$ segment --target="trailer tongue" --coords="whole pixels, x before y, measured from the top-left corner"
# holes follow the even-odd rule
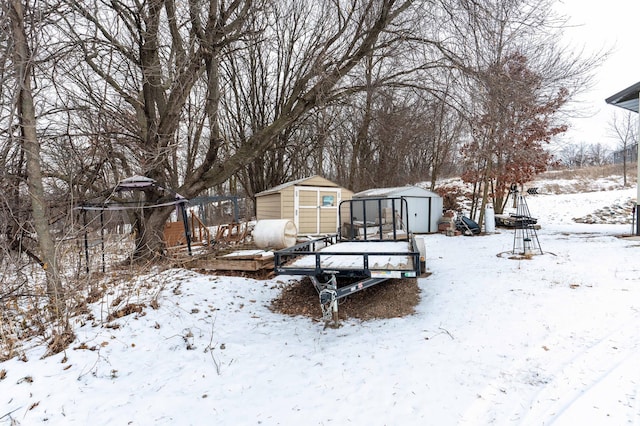
[[[414,236],[403,225],[408,223],[407,203],[404,198],[371,198],[343,201],[339,207],[339,223],[342,224],[337,234],[317,238],[274,253],[275,273],[281,275],[308,275],[318,293],[324,321],[327,325],[332,320],[338,324],[338,301],[347,296],[390,279],[417,278],[421,273],[421,262],[425,256],[419,252]],[[338,279],[350,279],[348,284],[340,283]]]

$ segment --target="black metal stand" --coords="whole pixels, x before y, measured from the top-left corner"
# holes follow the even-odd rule
[[[191,231],[189,227],[189,223],[187,213],[185,202],[180,204],[180,208],[182,215],[183,223],[185,232],[185,236],[188,250],[188,254],[191,256],[192,255],[191,238]]]
[[[513,249],[512,253],[516,255],[522,255],[526,256],[538,254],[543,254],[538,238],[535,226],[537,220],[531,217],[526,201],[523,195],[518,195],[517,193],[513,195],[516,197],[516,215],[512,217],[515,219],[515,228]]]

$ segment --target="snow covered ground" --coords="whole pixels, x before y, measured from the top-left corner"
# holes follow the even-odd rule
[[[126,303],[147,305],[143,313],[124,316],[104,326],[101,322],[118,291],[91,307],[93,315],[73,322],[77,338],[65,352],[43,359],[46,348],[35,343],[22,356],[0,364],[0,424],[98,425],[210,425],[607,425],[640,424],[640,240],[619,237],[632,231],[629,224],[577,224],[572,219],[635,197],[635,189],[572,194],[528,196],[528,207],[542,228],[537,233],[544,254],[525,261],[498,255],[513,249],[513,230],[499,229],[497,234],[471,237],[425,236],[429,276],[418,280],[422,298],[415,314],[404,318],[363,322],[346,320],[339,329],[323,329],[322,324],[303,317],[292,318],[271,312],[267,306],[295,276],[263,281],[234,277],[202,275],[186,270],[168,270],[140,278]]]

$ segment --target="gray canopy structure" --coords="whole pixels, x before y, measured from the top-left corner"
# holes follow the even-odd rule
[[[640,82],[638,82],[605,99],[605,103],[638,113],[639,112],[640,98]],[[640,181],[637,187],[637,193],[635,211],[635,235],[640,235],[640,207],[638,203],[640,203]],[[639,127],[638,136],[639,140],[636,146],[640,148],[640,118],[639,121]],[[640,176],[640,160],[637,162],[638,176]]]
[[[86,213],[88,211],[99,211],[101,223],[102,267],[104,273],[104,225],[103,212],[108,211],[137,210],[175,206],[181,213],[189,255],[192,255],[191,244],[191,232],[189,226],[186,206],[189,200],[176,192],[166,187],[161,185],[153,179],[142,176],[134,176],[121,181],[111,190],[107,196],[102,199],[83,203],[75,208]],[[144,192],[152,189],[167,195],[162,197],[155,202],[151,202],[140,199],[129,199],[123,197],[123,193]],[[86,271],[89,272],[89,257],[86,214],[83,215],[85,228],[84,239],[86,266]]]

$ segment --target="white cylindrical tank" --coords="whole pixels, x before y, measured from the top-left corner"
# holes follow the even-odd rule
[[[253,239],[257,247],[262,249],[266,248],[281,249],[290,247],[296,244],[297,240],[297,229],[294,223],[287,219],[265,219],[257,221],[252,233]]]
[[[495,233],[495,213],[492,205],[488,203],[485,207],[485,217],[484,215],[485,223],[485,233]]]

